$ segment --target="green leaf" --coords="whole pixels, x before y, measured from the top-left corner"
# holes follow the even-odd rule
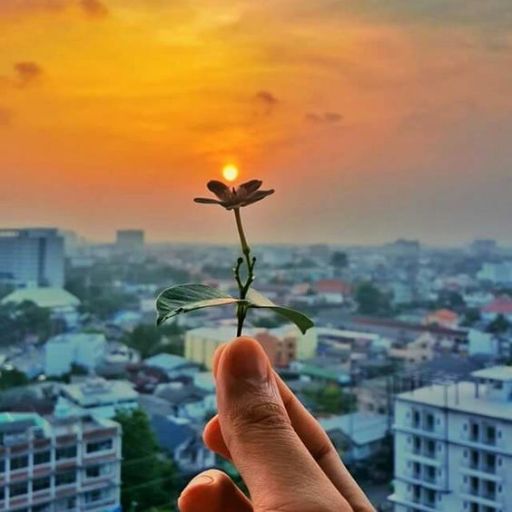
[[[204,308],[238,303],[239,300],[214,288],[200,284],[184,284],[170,287],[166,289],[158,296],[156,304],[158,315],[157,324],[159,325],[171,318],[179,314]]]
[[[296,325],[304,335],[310,327],[311,328],[315,326],[312,320],[302,313],[296,310],[286,307],[277,305],[259,292],[253,289],[250,289],[246,298],[249,303],[249,307],[269,309],[278,314],[284,317]]]

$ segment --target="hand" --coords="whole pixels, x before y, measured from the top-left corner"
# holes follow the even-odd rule
[[[217,383],[218,413],[205,427],[204,439],[207,446],[235,464],[250,492],[250,500],[241,492],[227,475],[217,470],[206,471],[194,478],[184,490],[178,502],[181,512],[327,512],[374,511],[373,507],[346,469],[325,432],[272,369],[265,353],[259,343],[249,338],[241,337],[217,350],[214,363],[214,375]]]

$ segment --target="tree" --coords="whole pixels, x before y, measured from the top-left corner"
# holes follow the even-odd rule
[[[386,295],[378,288],[370,282],[366,281],[359,285],[356,290],[355,299],[358,305],[358,309],[359,313],[367,315],[382,315],[389,314],[391,307],[388,295]]]
[[[305,390],[305,395],[312,400],[315,405],[315,412],[319,414],[343,414],[351,412],[355,409],[355,398],[353,395],[347,394],[337,385],[332,384],[327,386],[316,389]]]
[[[487,332],[495,334],[502,334],[506,332],[511,328],[511,324],[506,318],[503,314],[499,314],[487,327]]]
[[[332,254],[331,259],[331,265],[335,267],[335,268],[342,269],[347,267],[348,265],[348,257],[346,253],[341,251],[337,251]]]
[[[143,359],[148,357],[153,354],[155,349],[160,343],[162,337],[162,333],[156,326],[148,324],[141,324],[136,326],[133,331],[126,335],[124,339],[125,344],[138,351]]]
[[[25,374],[17,369],[7,370],[0,370],[0,390],[6,390],[15,387],[27,385],[29,382],[29,380]]]
[[[46,339],[52,331],[54,324],[51,318],[51,314],[49,310],[38,306],[33,302],[25,301],[19,304],[11,303],[0,305],[0,345],[7,345],[19,342],[25,339],[27,336],[32,335],[36,337],[40,340]]]
[[[141,409],[130,411],[118,411],[114,419],[121,425],[123,433],[122,440],[122,452],[121,477],[122,481],[121,498],[123,510],[138,512],[146,511],[153,507],[158,508],[167,503],[171,504],[176,500],[177,488],[176,470],[172,461],[162,455],[151,428],[147,415]]]
[[[480,311],[476,308],[470,308],[466,310],[463,321],[462,322],[462,326],[466,327],[470,327],[481,320],[481,316]]]

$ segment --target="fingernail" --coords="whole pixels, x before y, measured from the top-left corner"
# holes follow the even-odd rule
[[[239,379],[255,381],[264,381],[268,380],[269,372],[269,361],[261,345],[256,341],[249,338],[239,338],[233,342],[229,347],[229,353],[226,362],[228,365],[228,371],[234,378]]]

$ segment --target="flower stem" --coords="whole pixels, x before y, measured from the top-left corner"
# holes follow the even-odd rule
[[[251,285],[254,280],[254,276],[253,272],[256,261],[255,257],[251,258],[251,251],[246,239],[243,227],[239,208],[235,208],[234,210],[236,222],[240,240],[242,252],[245,258],[246,274],[245,282],[243,282],[240,271],[243,261],[242,257],[237,260],[237,264],[234,269],[235,278],[239,289],[239,297],[242,301],[246,299],[247,294]],[[248,307],[245,303],[240,302],[237,307],[237,317],[238,321],[237,332],[237,336],[241,335]]]

